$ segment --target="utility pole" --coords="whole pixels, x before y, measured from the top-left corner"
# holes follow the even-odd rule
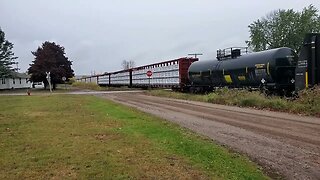
[[[187,55],[191,56],[195,56],[196,59],[198,55],[204,55],[201,53],[192,53]]]

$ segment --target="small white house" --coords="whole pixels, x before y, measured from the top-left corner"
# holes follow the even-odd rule
[[[7,89],[18,89],[27,88],[31,88],[32,83],[29,80],[30,76],[24,73],[19,73],[15,72],[11,75],[14,77],[7,78],[9,77],[4,78],[0,78],[0,90]]]

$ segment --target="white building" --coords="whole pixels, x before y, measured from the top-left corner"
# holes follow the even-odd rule
[[[16,89],[27,88],[31,88],[32,83],[29,80],[30,76],[24,73],[19,73],[15,72],[11,75],[14,77],[6,78],[0,78],[0,90],[7,89]]]

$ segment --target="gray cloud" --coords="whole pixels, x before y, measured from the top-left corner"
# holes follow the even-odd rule
[[[216,49],[232,46],[244,46],[249,35],[247,26],[255,20],[274,10],[281,8],[285,9],[292,8],[298,11],[312,3],[319,9],[320,5],[319,0],[293,0],[289,1],[269,0],[254,1],[250,0],[242,0],[238,1],[230,0],[219,1],[213,0],[169,0],[154,1],[142,0],[124,0],[112,1],[94,0],[90,1],[80,0],[58,0],[54,1],[36,0],[1,0],[0,9],[0,26],[5,31],[7,39],[14,43],[14,52],[18,56],[21,70],[26,71],[33,58],[31,51],[35,51],[46,40],[53,41],[65,47],[67,56],[73,61],[73,68],[77,74],[89,74],[94,71],[97,73],[120,70],[122,60],[134,60],[137,65],[142,65],[184,56],[189,53],[200,52],[204,54],[200,59],[215,58]]]

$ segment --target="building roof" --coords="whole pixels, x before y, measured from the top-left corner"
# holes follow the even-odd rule
[[[13,77],[14,78],[24,78],[29,79],[30,77],[31,76],[25,73],[12,72],[11,74]]]

